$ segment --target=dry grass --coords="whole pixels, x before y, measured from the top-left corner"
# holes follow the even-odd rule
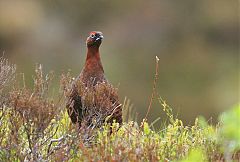
[[[0,108],[1,110],[3,106],[6,101],[7,97],[6,95],[7,95],[4,91],[6,88],[11,82],[15,77],[16,65],[13,65],[8,62],[8,60],[2,57],[0,57]],[[1,116],[0,118],[1,120]]]
[[[5,87],[13,80],[16,69],[16,65],[13,65],[8,62],[8,60],[2,57],[0,57],[0,91],[1,93],[4,88]]]
[[[48,137],[44,134],[52,134],[48,132],[53,130],[46,130],[47,127],[51,127],[50,122],[55,116],[58,111],[58,105],[49,99],[48,92],[48,87],[52,77],[53,76],[47,74],[45,78],[42,73],[41,65],[38,65],[36,68],[34,80],[34,88],[32,89],[26,88],[25,86],[21,87],[19,86],[18,82],[15,82],[11,90],[8,94],[8,103],[3,106],[3,110],[0,114],[4,114],[5,123],[1,123],[3,127],[1,128],[2,132],[2,139],[7,138],[7,141],[2,140],[1,148],[5,150],[14,150],[15,158],[22,160],[31,159],[35,160],[39,158],[40,154],[40,150],[42,149],[41,144],[45,139],[42,137]],[[21,149],[23,148],[29,148],[27,149]]]
[[[51,99],[49,92],[53,74],[44,75],[40,65],[36,65],[35,75],[33,80],[34,84],[33,88],[27,87],[15,80],[14,73],[16,69],[14,65],[9,64],[7,60],[1,58],[1,75],[5,77],[0,79],[2,88],[1,95],[6,97],[0,106],[0,161],[175,161],[184,159],[185,162],[198,161],[221,161],[235,159],[240,160],[240,139],[237,127],[239,126],[240,118],[240,105],[223,115],[218,125],[215,126],[208,123],[202,118],[197,118],[195,124],[191,126],[184,125],[181,120],[177,118],[173,115],[171,107],[161,98],[157,92],[154,92],[154,99],[158,100],[160,106],[166,114],[167,120],[160,130],[156,131],[150,123],[150,125],[144,120],[141,125],[131,120],[132,106],[128,100],[123,101],[123,117],[125,122],[121,125],[112,121],[111,114],[121,104],[117,102],[117,89],[107,84],[103,83],[93,87],[82,88],[82,83],[78,83],[78,93],[82,95],[85,109],[83,121],[83,126],[80,130],[72,124],[66,110],[64,95],[68,97],[73,80],[70,74],[63,75],[61,81],[61,90],[56,100]],[[110,120],[113,124],[109,125]],[[10,83],[14,80],[14,84]],[[10,88],[6,88],[10,84]]]
[[[53,76],[51,75],[46,75],[45,79],[42,73],[41,65],[37,65],[35,72],[34,83],[34,89],[32,90],[25,87],[20,88],[16,86],[14,86],[12,91],[10,93],[10,98],[9,96],[10,103],[10,107],[21,116],[21,119],[27,121],[21,121],[27,123],[37,131],[35,132],[43,132],[47,127],[49,123],[53,118],[58,109],[57,105],[53,102],[53,100],[48,99],[48,96],[49,84]]]

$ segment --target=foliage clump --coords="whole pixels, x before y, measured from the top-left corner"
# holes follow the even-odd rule
[[[239,139],[240,105],[237,106],[225,113],[221,116],[217,125],[210,124],[202,117],[197,117],[194,125],[186,125],[179,119],[173,115],[171,107],[158,94],[156,98],[159,102],[159,107],[161,107],[166,114],[167,120],[161,121],[162,125],[159,130],[154,130],[154,123],[150,123],[145,120],[140,124],[129,119],[129,114],[132,110],[131,104],[126,99],[123,103],[123,107],[124,121],[122,126],[115,122],[111,125],[104,121],[101,127],[95,129],[95,135],[90,145],[86,145],[82,135],[87,131],[83,129],[81,131],[72,124],[66,110],[63,93],[68,93],[67,89],[72,80],[70,75],[64,75],[65,79],[61,79],[62,91],[61,90],[56,100],[49,95],[50,83],[53,77],[53,74],[43,75],[42,68],[39,64],[36,68],[34,79],[34,87],[19,86],[18,81],[14,80],[15,70],[15,66],[5,62],[6,63],[0,64],[2,73],[3,66],[8,66],[9,71],[5,74],[7,82],[1,82],[1,87],[6,90],[0,92],[0,94],[5,96],[4,102],[0,105],[0,161],[182,161],[187,162],[194,161],[210,161],[239,160],[240,156]],[[99,91],[103,92],[105,88],[102,84],[98,86],[94,99]],[[100,94],[98,100],[104,100]],[[84,89],[86,97],[93,94],[87,94]],[[91,104],[91,96],[87,101]],[[11,84],[11,88],[4,88]],[[13,80],[12,84],[9,82]]]
[[[10,92],[9,101],[10,107],[14,109],[19,114],[24,121],[25,119],[27,123],[31,124],[33,128],[37,128],[37,130],[41,132],[42,131],[46,128],[54,116],[57,109],[56,104],[52,101],[54,100],[49,100],[47,95],[49,88],[49,84],[52,78],[52,74],[48,75],[46,75],[45,79],[42,73],[41,65],[37,65],[35,72],[34,81],[34,89],[32,90],[25,87],[18,87],[14,86],[13,90]]]

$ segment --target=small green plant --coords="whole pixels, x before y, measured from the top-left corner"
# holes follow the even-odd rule
[[[222,149],[227,160],[229,161],[231,160],[234,153],[235,152],[238,150],[240,150],[240,104],[238,105],[237,105],[231,109],[225,112],[219,117],[220,123],[219,131],[218,136],[219,143],[222,143]]]
[[[198,148],[191,150],[188,156],[183,160],[180,161],[183,162],[191,162],[195,161],[200,162],[205,162],[206,160],[205,154],[203,153],[202,149],[196,149]]]

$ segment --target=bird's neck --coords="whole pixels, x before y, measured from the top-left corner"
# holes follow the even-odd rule
[[[88,47],[87,51],[87,55],[85,67],[90,70],[99,71],[99,70],[103,72],[103,68],[100,57],[99,47],[91,46],[93,47]]]
[[[100,60],[100,58],[99,47],[97,47],[91,46],[93,47],[88,47],[87,50],[87,56],[86,61],[88,61],[90,59],[95,59]]]

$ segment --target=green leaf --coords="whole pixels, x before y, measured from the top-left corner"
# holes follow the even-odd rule
[[[237,146],[240,146],[240,104],[228,111],[223,113],[220,117],[220,122],[221,120],[222,124],[220,128],[220,137],[227,141],[234,141]]]
[[[198,162],[204,162],[205,160],[206,159],[204,154],[202,150],[200,149],[195,149],[191,150],[188,156],[189,157],[187,157],[179,162],[195,162],[193,161]]]
[[[145,135],[149,135],[151,131],[151,130],[147,122],[144,122],[143,129],[144,127],[144,133]]]

